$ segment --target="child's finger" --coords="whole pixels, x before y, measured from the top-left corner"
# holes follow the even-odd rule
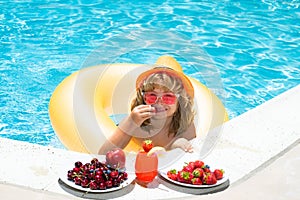
[[[190,147],[186,149],[186,152],[192,153],[193,152],[193,148],[191,147]]]
[[[184,148],[185,151],[190,153],[193,152],[193,148],[191,144],[189,143],[185,145],[185,150]]]

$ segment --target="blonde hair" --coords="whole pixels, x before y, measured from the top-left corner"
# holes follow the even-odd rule
[[[186,131],[189,126],[193,123],[195,113],[193,109],[194,103],[193,99],[187,93],[183,86],[181,79],[177,77],[168,74],[164,72],[159,73],[154,73],[148,76],[143,83],[137,90],[137,96],[133,101],[131,105],[131,110],[137,106],[143,104],[145,104],[143,96],[143,92],[153,91],[156,87],[157,88],[161,89],[167,92],[172,92],[175,94],[179,94],[178,101],[178,105],[176,110],[173,116],[168,135],[169,136],[173,133],[173,137],[177,136],[181,134]],[[150,127],[150,120],[145,120],[141,127],[146,129]]]

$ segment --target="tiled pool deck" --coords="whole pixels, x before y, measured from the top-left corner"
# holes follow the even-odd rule
[[[133,190],[122,197],[118,197],[115,199],[135,199],[143,197],[143,199],[174,199],[178,198],[193,199],[229,199],[233,200],[238,199],[298,199],[300,195],[300,174],[298,170],[300,166],[300,119],[299,115],[300,109],[300,84],[298,86],[261,105],[256,108],[241,115],[231,120],[224,125],[221,137],[217,145],[207,158],[209,163],[216,162],[226,170],[226,174],[229,178],[231,184],[229,188],[221,192],[200,196],[187,194],[172,190],[159,183],[158,188],[143,188],[136,184]],[[79,158],[89,156],[73,152],[16,141],[0,138],[0,159],[1,163],[0,172],[0,197],[5,200],[14,199],[59,199],[82,199],[71,194],[62,189],[58,183],[58,179],[61,173],[61,168],[65,162],[77,160]]]

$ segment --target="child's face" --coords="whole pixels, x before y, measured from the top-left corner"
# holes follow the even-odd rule
[[[176,95],[171,92],[164,91],[164,90],[159,88],[155,88],[154,90],[145,94],[144,98],[146,103],[151,105],[151,106],[155,108],[155,115],[152,117],[155,119],[159,119],[173,116],[173,115],[176,111],[178,102],[177,99]],[[147,97],[146,95],[148,95],[149,101],[147,101]],[[157,98],[157,99],[155,98],[156,96]]]

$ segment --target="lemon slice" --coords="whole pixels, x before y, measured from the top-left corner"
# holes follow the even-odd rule
[[[147,154],[147,156],[152,156],[150,155],[157,154],[159,156],[164,155],[166,151],[165,148],[158,146],[156,146],[152,148]]]

